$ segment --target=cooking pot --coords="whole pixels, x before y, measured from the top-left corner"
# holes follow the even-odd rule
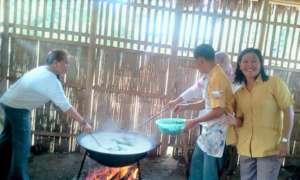
[[[82,134],[77,137],[77,143],[86,150],[88,155],[93,159],[105,166],[118,167],[129,165],[137,162],[145,157],[149,151],[153,150],[157,145],[154,140],[144,135],[138,133],[132,132],[119,132],[104,131],[100,132],[95,132],[88,134]]]

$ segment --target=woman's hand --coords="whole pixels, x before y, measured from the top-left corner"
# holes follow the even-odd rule
[[[234,113],[227,113],[226,111],[226,116],[227,122],[229,125],[233,125],[236,126],[237,124],[237,120],[234,115]]]
[[[241,117],[235,117],[233,113],[226,113],[226,116],[227,122],[229,125],[233,125],[237,127],[241,127],[243,123],[243,118]]]
[[[237,121],[236,126],[239,127],[237,128],[242,127],[243,123],[243,118],[242,117],[238,118],[237,116],[236,121]]]
[[[280,142],[282,143],[278,144],[278,156],[283,157],[289,154],[289,142]]]

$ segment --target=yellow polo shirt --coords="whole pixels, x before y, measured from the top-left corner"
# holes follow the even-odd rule
[[[220,107],[225,108],[225,111],[230,112],[232,112],[232,103],[234,99],[232,91],[231,84],[227,76],[221,67],[217,64],[216,64],[214,68],[208,73],[208,84],[207,88],[208,98],[209,107],[211,108],[215,108]],[[213,93],[217,91],[220,92],[221,96],[219,97],[215,97],[217,96]]]
[[[232,90],[231,83],[226,74],[221,67],[217,64],[209,73],[208,76],[209,80],[208,87],[207,92],[208,90],[208,99],[210,106],[210,108],[214,108],[219,107],[225,108],[225,111],[230,113],[233,112],[232,103],[233,105],[234,99],[234,98]],[[236,139],[235,132],[232,126],[229,126],[227,131],[226,144],[235,144],[237,140]],[[217,90],[222,91],[222,96],[219,98],[215,98],[212,93],[212,92]]]
[[[240,155],[252,157],[264,157],[277,154],[277,146],[280,140],[283,121],[283,116],[282,111],[293,104],[293,100],[286,84],[280,79],[276,77],[271,77],[266,81],[262,81],[261,77],[258,77],[252,90],[250,91],[244,86],[239,89],[235,94],[236,106],[237,106],[236,113],[238,117],[243,117],[243,124],[239,131],[237,147]]]
[[[231,102],[234,100],[230,81],[225,73],[219,65],[215,65],[207,75],[205,80],[204,85],[203,97],[205,101],[205,109],[199,112],[199,114],[206,112],[218,107],[222,108],[226,111],[231,111]],[[223,115],[210,121],[205,122],[201,122],[202,127],[202,131],[200,135],[197,140],[197,144],[203,152],[211,156],[216,157],[222,157],[224,150],[227,133],[228,125],[225,113]]]

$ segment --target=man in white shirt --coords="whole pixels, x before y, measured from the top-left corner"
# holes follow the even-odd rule
[[[77,111],[70,103],[66,97],[61,83],[58,78],[60,76],[66,73],[68,66],[68,52],[61,50],[53,50],[48,53],[46,61],[47,65],[38,67],[27,72],[6,91],[0,99],[0,104],[4,111],[5,116],[4,121],[4,128],[0,136],[0,179],[17,179],[28,180],[27,166],[30,149],[30,124],[29,115],[31,110],[41,106],[50,101],[51,101],[63,111],[67,115],[74,119],[81,124],[85,131],[91,131],[91,127],[88,123],[84,121],[82,116]]]

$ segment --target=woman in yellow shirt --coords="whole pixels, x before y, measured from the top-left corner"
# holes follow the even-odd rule
[[[289,150],[289,142],[294,121],[293,100],[286,84],[281,79],[267,75],[264,69],[264,65],[263,58],[259,49],[251,48],[247,48],[239,54],[235,76],[235,82],[242,84],[241,88],[235,93],[236,109],[236,117],[242,121],[239,131],[237,146],[240,157],[240,172],[242,180],[251,180],[255,179],[262,180],[272,180],[277,179],[282,161],[282,157],[288,154]]]

